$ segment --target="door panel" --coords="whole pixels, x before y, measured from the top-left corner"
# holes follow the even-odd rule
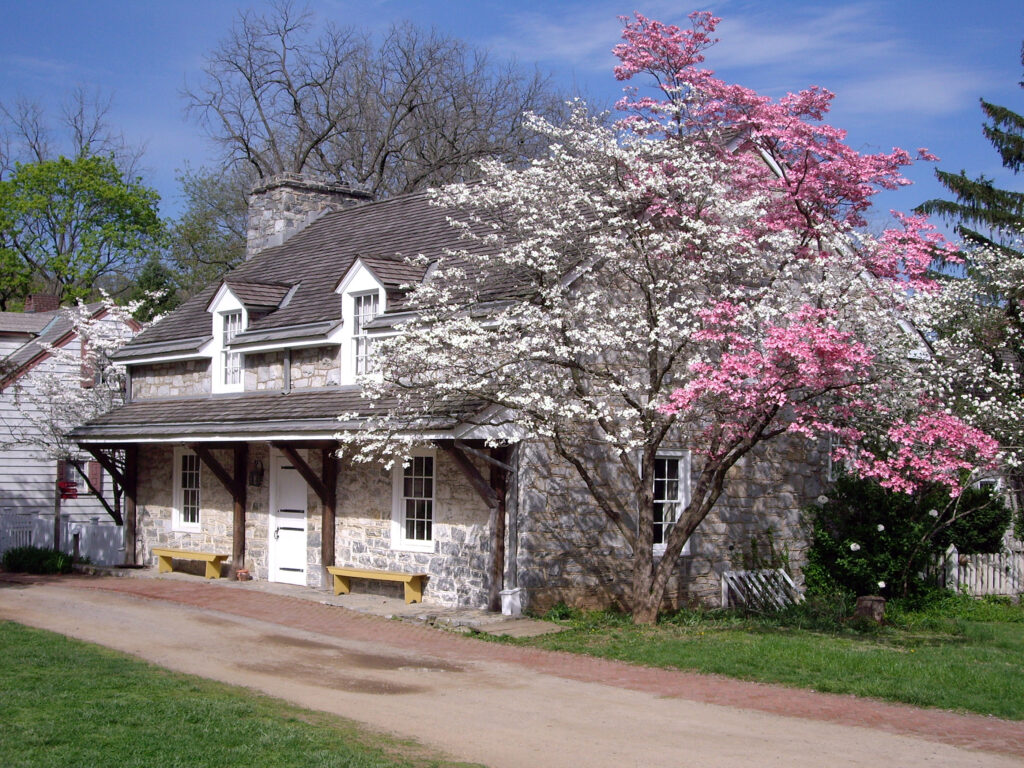
[[[284,456],[275,452],[273,466],[269,553],[271,581],[305,585],[307,552],[306,539],[307,487],[303,478]]]

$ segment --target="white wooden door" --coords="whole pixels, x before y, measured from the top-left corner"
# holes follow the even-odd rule
[[[305,481],[284,455],[274,451],[271,475],[271,500],[269,542],[269,579],[273,581],[305,585],[307,553],[306,538],[307,490]]]

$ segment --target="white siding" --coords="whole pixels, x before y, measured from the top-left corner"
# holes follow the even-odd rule
[[[54,363],[51,358],[30,371],[0,393],[0,502],[0,513],[33,514],[48,518],[52,526],[57,460],[47,457],[42,449],[29,445],[5,446],[13,434],[21,434],[26,431],[28,422],[25,416],[31,406],[23,398],[19,398],[15,388],[30,389],[36,384],[39,374],[53,370]],[[101,524],[114,524],[98,500],[88,494],[85,482],[78,478],[80,498],[63,500],[61,512],[71,523],[89,523],[91,518],[98,517]],[[67,378],[69,386],[80,386],[80,367],[66,364],[63,371]],[[112,502],[112,481],[104,472],[103,489],[108,502]],[[78,351],[78,340],[73,340],[66,346],[73,351]],[[80,458],[87,460],[91,457],[83,453]]]

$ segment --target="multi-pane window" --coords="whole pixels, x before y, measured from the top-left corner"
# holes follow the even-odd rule
[[[689,469],[688,454],[681,452],[677,455],[660,455],[655,458],[653,484],[653,544],[656,553],[663,552],[671,529],[689,502]],[[683,554],[688,554],[689,543],[683,548]]]
[[[223,360],[223,384],[228,385],[236,385],[241,383],[242,369],[242,354],[238,352],[230,352],[228,348],[236,335],[243,330],[243,316],[241,311],[234,311],[222,314],[223,328],[222,332]]]
[[[433,542],[433,532],[434,458],[430,456],[416,456],[411,458],[409,464],[402,469],[400,496],[397,500],[399,516],[398,520],[400,536],[407,543],[422,543]]]
[[[372,372],[373,368],[371,345],[372,341],[366,332],[365,325],[373,319],[379,313],[378,294],[376,293],[357,295],[353,297],[353,338],[355,353],[355,373],[359,375]]]
[[[200,496],[200,471],[199,456],[189,453],[182,453],[179,457],[179,476],[180,498],[179,521],[182,526],[199,526]]]
[[[836,435],[829,435],[828,440],[826,465],[826,479],[829,483],[838,480],[844,469],[844,461],[835,459],[833,454],[843,447],[843,443],[842,438]]]

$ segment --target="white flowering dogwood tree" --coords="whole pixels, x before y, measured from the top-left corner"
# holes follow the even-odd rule
[[[892,488],[908,490],[925,481],[957,486],[964,471],[995,456],[995,443],[942,408],[914,359],[924,342],[909,321],[908,286],[920,293],[939,290],[925,273],[938,248],[951,252],[922,217],[899,217],[895,228],[875,238],[857,232],[874,191],[905,184],[898,169],[911,161],[905,151],[863,156],[844,145],[842,132],[821,122],[832,95],[816,87],[774,102],[742,87],[724,83],[700,66],[718,20],[700,12],[686,31],[638,16],[625,26],[616,75],[624,81],[645,74],[659,85],[653,97],[627,91],[624,119],[610,128],[579,104],[563,126],[531,117],[532,127],[549,138],[550,152],[523,170],[486,162],[480,183],[452,185],[436,193],[436,203],[461,212],[452,220],[474,247],[446,254],[410,294],[419,315],[378,346],[379,372],[365,379],[367,394],[383,405],[364,430],[340,435],[364,459],[409,453],[425,416],[470,401],[482,404],[487,423],[542,441],[573,468],[632,557],[631,607],[635,622],[653,622],[684,544],[721,496],[731,467],[768,440],[841,438],[835,457]],[[653,485],[656,455],[669,440],[692,451],[692,492],[664,539],[664,555],[653,555],[657,509]]]
[[[1007,247],[976,247],[966,254],[966,276],[945,279],[943,290],[917,295],[921,328],[932,340],[934,355],[929,362],[929,372],[943,399],[970,423],[997,439],[1003,452],[1003,471],[1014,480],[1013,492],[1020,497],[1024,489],[1024,324],[1024,233],[1004,232]]]
[[[46,458],[61,461],[72,460],[80,456],[76,446],[67,435],[73,427],[101,415],[124,402],[125,368],[110,361],[110,356],[143,327],[132,316],[142,302],[119,305],[104,293],[101,302],[88,304],[82,302],[62,310],[68,329],[61,339],[40,345],[47,356],[23,376],[14,379],[10,387],[16,409],[7,413],[0,424],[0,447],[30,447]],[[115,487],[113,515],[118,524],[119,492]],[[59,493],[54,507],[58,514],[54,531],[59,531]]]
[[[29,380],[17,381],[13,387],[23,418],[16,424],[8,423],[0,439],[5,444],[29,444],[39,448],[51,459],[69,459],[77,453],[77,448],[67,435],[73,427],[103,414],[124,402],[125,368],[110,361],[110,355],[134,336],[143,326],[132,317],[141,302],[118,305],[104,293],[101,302],[94,304],[81,303],[62,310],[69,325],[68,337],[76,343],[41,344],[47,356]]]

